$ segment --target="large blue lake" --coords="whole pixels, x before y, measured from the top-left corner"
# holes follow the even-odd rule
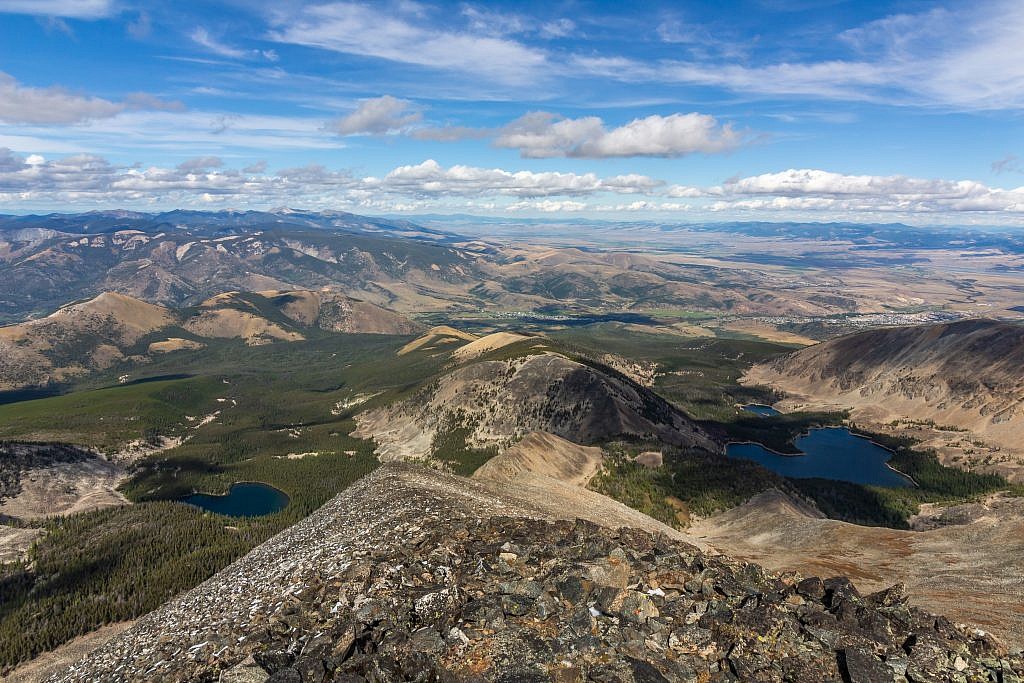
[[[892,458],[892,452],[862,437],[852,434],[846,427],[814,428],[794,441],[803,455],[781,455],[754,443],[732,443],[727,446],[727,456],[753,460],[781,475],[792,478],[823,478],[863,484],[890,487],[904,487],[914,485],[911,480],[888,467],[886,463]]]
[[[181,499],[182,502],[222,515],[238,517],[250,517],[266,515],[283,509],[289,503],[289,497],[284,492],[265,484],[252,482],[233,483],[226,495],[193,494]]]

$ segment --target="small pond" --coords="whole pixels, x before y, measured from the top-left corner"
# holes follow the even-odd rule
[[[779,415],[782,413],[768,405],[760,404],[748,404],[742,406],[742,410],[763,417],[767,417]]]
[[[862,484],[890,487],[905,487],[914,485],[910,479],[892,469],[886,463],[892,458],[892,452],[865,438],[853,434],[846,428],[831,427],[827,428],[814,428],[794,441],[802,455],[781,455],[755,443],[732,443],[727,446],[727,456],[752,460],[783,476],[791,478],[822,478]]]
[[[289,502],[289,497],[283,492],[266,484],[255,482],[241,482],[232,484],[227,494],[221,495],[214,495],[199,493],[183,497],[180,501],[217,514],[238,517],[252,517],[266,515],[283,509]]]

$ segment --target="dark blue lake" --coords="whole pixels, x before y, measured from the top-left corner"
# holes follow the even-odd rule
[[[792,478],[823,478],[863,484],[891,487],[904,487],[913,485],[911,480],[888,467],[886,463],[892,458],[892,452],[862,437],[853,434],[846,428],[813,428],[808,433],[797,438],[794,443],[803,455],[782,455],[768,450],[759,444],[747,443],[732,443],[727,446],[727,456],[753,460],[781,475]]]
[[[222,515],[238,517],[250,517],[266,515],[283,509],[289,502],[287,494],[266,484],[251,482],[233,483],[226,495],[193,494],[181,499],[182,502]]]
[[[781,414],[779,411],[767,405],[759,404],[748,404],[742,406],[742,410],[755,414],[762,417],[776,416]]]

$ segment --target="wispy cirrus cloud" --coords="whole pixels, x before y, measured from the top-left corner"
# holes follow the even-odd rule
[[[114,15],[118,11],[113,0],[0,0],[0,13],[8,13],[76,19],[99,19]]]
[[[136,109],[124,111],[113,117],[89,120],[88,125],[64,126],[27,123],[0,127],[0,145],[24,152],[38,151],[56,153],[76,150],[133,158],[158,156],[177,158],[184,156],[208,156],[214,154],[263,158],[272,154],[291,153],[297,150],[332,150],[344,147],[343,140],[324,134],[322,117],[295,117],[260,114],[239,114],[200,110],[170,111]]]
[[[647,60],[607,54],[576,54],[570,61],[580,72],[625,82],[643,82],[723,88],[743,96],[845,100],[972,110],[1000,110],[1024,108],[1024,61],[1018,58],[1021,38],[1024,34],[1024,5],[1016,0],[998,0],[994,2],[964,4],[953,9],[939,7],[912,14],[896,14],[844,31],[835,37],[829,57],[795,55],[784,61],[732,59],[724,48],[716,58]],[[669,37],[695,41],[708,38],[685,33]]]
[[[991,164],[991,168],[993,172],[998,174],[1007,173],[1019,173],[1024,174],[1024,162],[1016,155],[1010,154],[996,161]]]
[[[221,39],[213,36],[205,27],[200,26],[193,29],[189,35],[192,41],[206,50],[219,56],[231,59],[250,59],[260,57],[269,61],[275,62],[279,59],[275,50],[244,49],[238,48],[228,44]]]
[[[522,14],[496,11],[492,9],[465,4],[462,9],[462,15],[466,18],[469,30],[486,35],[502,36],[519,35],[535,35],[543,39],[563,38],[572,34],[576,29],[576,23],[568,17],[558,17],[545,20]]]
[[[300,45],[438,70],[451,71],[493,79],[509,84],[528,84],[544,77],[548,57],[540,50],[507,37],[482,34],[468,29],[460,31],[431,26],[422,15],[424,10],[420,6],[409,3],[390,5],[366,5],[347,2],[333,2],[306,6],[293,13],[279,12],[273,20],[274,26],[269,35],[271,39],[282,43]]]

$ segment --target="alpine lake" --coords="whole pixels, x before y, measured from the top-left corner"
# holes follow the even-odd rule
[[[783,454],[768,449],[757,443],[729,443],[725,450],[729,457],[742,458],[755,461],[772,471],[788,478],[822,478],[883,487],[907,487],[915,485],[912,479],[895,470],[888,465],[892,452],[864,437],[854,434],[844,427],[821,427],[812,429],[795,439],[794,443],[800,454]],[[742,406],[743,410],[766,418],[781,414],[769,406],[756,404]]]
[[[181,502],[218,514],[233,517],[253,517],[266,515],[282,510],[289,502],[289,497],[284,492],[269,485],[257,482],[240,482],[231,485],[227,494],[217,495],[202,493],[195,493],[180,499]]]

